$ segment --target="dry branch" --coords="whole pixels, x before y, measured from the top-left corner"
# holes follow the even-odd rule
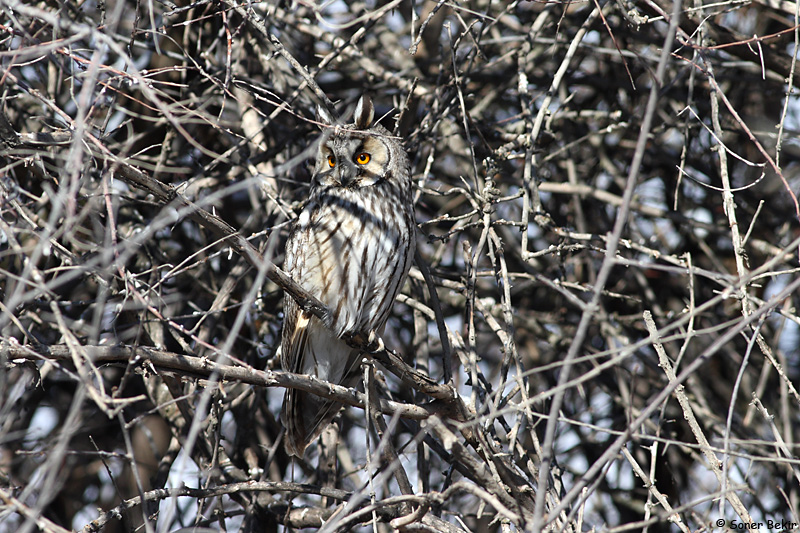
[[[800,13],[795,2],[542,2],[438,1],[332,2],[28,2],[0,0],[0,479],[0,512],[11,529],[22,531],[167,531],[189,524],[240,531],[345,530],[455,531],[704,530],[799,517],[798,452],[800,417],[798,202],[800,162],[796,54],[800,41]],[[313,114],[318,104],[346,116],[362,92],[371,95],[383,124],[402,139],[411,159],[418,226],[417,262],[380,339],[354,331],[346,339],[366,352],[366,388],[348,389],[277,370],[284,290],[321,319],[327,311],[279,269],[286,232],[308,195],[309,167],[321,135]],[[344,403],[335,443],[313,444],[303,460],[289,460],[281,444],[281,390],[293,387]]]

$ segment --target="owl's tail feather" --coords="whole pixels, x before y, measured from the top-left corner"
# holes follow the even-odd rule
[[[308,445],[316,439],[340,411],[342,404],[321,398],[312,394],[291,389],[287,389],[281,415],[281,421],[286,430],[285,447],[288,454],[302,458]]]

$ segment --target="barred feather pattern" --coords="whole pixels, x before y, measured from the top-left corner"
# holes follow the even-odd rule
[[[350,387],[356,385],[360,377],[360,352],[349,347],[341,338],[346,333],[381,331],[408,273],[415,249],[415,226],[410,174],[407,157],[401,146],[381,126],[374,126],[367,131],[357,130],[358,124],[348,128],[339,126],[331,137],[321,146],[309,201],[297,220],[287,242],[284,269],[300,285],[324,303],[331,312],[329,328],[317,318],[304,313],[289,295],[285,295],[281,362],[285,371],[314,376],[325,381]],[[341,405],[306,392],[287,388],[281,418],[286,430],[286,449],[292,455],[303,456],[305,449],[324,429],[340,410]],[[368,152],[372,164],[356,165],[355,158]],[[332,166],[329,157],[336,158]]]

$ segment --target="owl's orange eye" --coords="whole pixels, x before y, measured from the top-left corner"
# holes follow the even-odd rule
[[[365,165],[369,162],[371,157],[370,154],[366,153],[359,153],[356,158],[356,162],[361,165]]]
[[[327,159],[328,163],[331,168],[335,167],[336,163],[336,160],[334,156],[333,155],[329,155]]]

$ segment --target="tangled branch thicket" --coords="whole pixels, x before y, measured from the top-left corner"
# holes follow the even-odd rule
[[[187,525],[230,531],[281,531],[313,526],[325,531],[699,531],[778,521],[800,524],[800,398],[799,235],[800,109],[797,98],[798,6],[780,0],[529,2],[239,2],[235,0],[66,2],[0,0],[0,191],[0,531],[172,531]],[[384,125],[401,137],[412,159],[420,254],[383,335],[385,347],[364,360],[365,383],[355,391],[280,371],[277,363],[283,289],[303,297],[278,269],[288,228],[307,195],[317,128],[314,109],[332,105],[345,119],[362,92],[371,95]],[[301,460],[289,461],[281,444],[280,407],[285,387],[298,387],[348,404],[339,421]]]

